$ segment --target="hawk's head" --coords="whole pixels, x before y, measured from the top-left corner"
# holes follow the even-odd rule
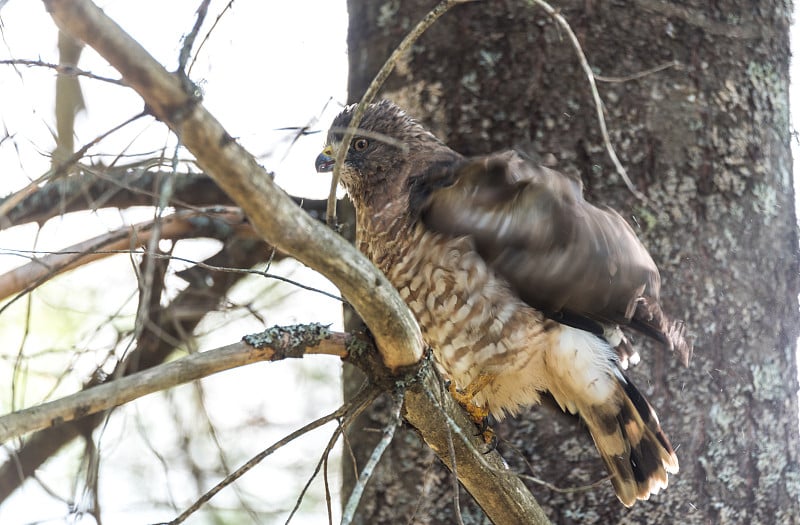
[[[401,109],[390,101],[385,100],[368,106],[349,146],[341,170],[341,182],[352,197],[359,195],[368,189],[381,187],[390,177],[396,180],[409,171],[405,169],[417,151],[434,145],[438,148],[447,147]],[[333,170],[336,154],[349,127],[356,105],[346,107],[334,120],[328,133],[325,147],[316,160],[315,167],[318,172],[329,172]]]

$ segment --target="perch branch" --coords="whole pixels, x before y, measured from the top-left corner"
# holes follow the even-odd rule
[[[509,470],[501,456],[495,450],[485,454],[478,449],[482,446],[482,439],[474,435],[475,427],[454,399],[440,387],[440,383],[431,367],[425,367],[421,372],[419,380],[407,389],[404,410],[404,418],[421,433],[425,441],[449,469],[454,470],[449,447],[453,447],[457,461],[457,473],[459,481],[486,513],[494,523],[524,523],[532,525],[546,525],[550,522],[530,492],[515,473]],[[454,434],[459,439],[451,439]]]

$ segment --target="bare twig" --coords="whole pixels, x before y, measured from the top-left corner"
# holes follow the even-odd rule
[[[230,0],[228,3],[217,16],[215,20],[202,40],[198,46],[197,50],[194,55],[186,73],[188,77],[191,73],[192,69],[199,55],[201,50],[220,21],[223,16],[232,6],[234,0]]]
[[[366,464],[360,474],[345,506],[341,522],[342,525],[350,525],[355,515],[356,510],[361,500],[361,497],[366,486],[383,454],[390,444],[401,421],[401,411],[404,399],[404,393],[401,389],[394,396],[392,409],[389,421],[383,430],[383,436],[376,446]]]
[[[188,62],[194,42],[201,27],[205,19],[207,13],[210,0],[202,0],[202,1],[196,12],[197,16],[194,26],[188,35],[184,38],[184,42],[179,55],[179,60],[178,71],[182,74],[186,74],[186,66]]]
[[[452,433],[448,431],[447,436],[447,450],[452,465],[451,474],[453,489],[453,499],[454,513],[456,517],[458,525],[464,525],[461,514],[460,501],[460,495],[458,479],[457,460],[452,435]],[[442,391],[444,390],[444,385],[441,381],[439,386]],[[440,392],[440,395],[444,395],[444,392]]]
[[[329,454],[339,437],[341,425],[334,430],[334,431],[312,473],[309,477],[295,501],[295,504],[285,522],[285,525],[289,525],[299,508],[305,496],[313,481],[319,473],[322,468],[327,465],[327,459]],[[329,496],[327,480],[327,470],[325,474],[325,482],[326,496]],[[330,517],[330,510],[329,508],[329,519]]]
[[[329,478],[328,473],[328,466],[329,452],[324,457],[323,474],[323,478],[325,494],[326,509],[328,518],[328,525],[333,525],[333,519],[332,502]]]
[[[617,171],[632,194],[638,199],[646,203],[648,199],[633,184],[621,163],[611,142],[606,125],[602,101],[595,82],[595,76],[588,62],[578,39],[571,27],[559,10],[553,8],[550,4],[543,0],[528,0],[543,9],[566,31],[578,57],[581,66],[587,78],[596,109],[597,117],[601,133],[607,152]]]
[[[594,74],[594,78],[598,81],[609,83],[623,83],[639,79],[664,70],[672,68],[680,68],[681,64],[677,60],[673,60],[654,67],[629,75],[616,77],[612,76],[606,76]]]
[[[5,299],[13,294],[27,292],[53,276],[116,253],[131,253],[132,247],[145,245],[149,240],[153,222],[146,221],[139,224],[122,228],[117,230],[77,244],[53,254],[36,259],[25,265],[0,275],[0,299]],[[233,228],[249,228],[241,211],[236,208],[219,208],[200,211],[180,211],[163,219],[162,238],[179,239],[189,236],[203,228],[208,232],[208,221],[218,220]],[[0,312],[7,307],[9,302],[0,308]]]
[[[69,396],[0,417],[0,443],[24,434],[77,419],[121,405],[148,394],[169,388],[222,371],[256,362],[267,361],[313,354],[337,356],[344,359],[347,355],[347,344],[355,337],[348,334],[327,331],[315,338],[316,344],[309,344],[309,340],[293,341],[288,338],[262,338],[263,345],[258,348],[244,342],[235,343],[218,349],[198,353],[90,388]],[[298,334],[316,327],[311,325],[299,325],[293,328]]]
[[[30,334],[32,305],[32,297],[28,295],[25,306],[25,316],[24,325],[19,346],[16,355],[12,371],[11,392],[11,410],[15,412],[17,405],[17,398],[19,383],[18,379],[23,379],[27,374],[21,370],[23,365],[24,351]],[[38,245],[40,229],[37,229],[34,240],[34,246]]]
[[[293,432],[252,458],[246,463],[207,492],[192,505],[176,518],[168,523],[168,525],[177,525],[183,522],[224,488],[238,479],[274,452],[287,444],[308,432],[342,417],[350,410],[362,410],[373,401],[380,391],[375,388],[368,388],[363,390],[347,403],[335,411],[312,422]]]
[[[30,67],[40,67],[52,69],[58,73],[63,75],[74,76],[80,76],[121,86],[127,86],[122,80],[100,76],[73,66],[62,65],[45,62],[41,60],[19,59],[6,59],[0,61],[0,65],[22,65]]]
[[[434,22],[456,4],[465,3],[474,0],[444,0],[436,6],[412,29],[395,49],[371,82],[361,99],[352,116],[349,127],[345,133],[339,150],[335,154],[335,162],[328,200],[327,214],[326,221],[330,226],[334,226],[336,222],[336,190],[340,177],[340,171],[347,151],[367,107],[373,100],[377,93],[393,70],[400,58]]]
[[[289,525],[290,522],[299,508],[306,493],[312,482],[318,474],[322,466],[325,465],[325,486],[326,498],[329,521],[332,521],[332,510],[330,504],[330,493],[327,478],[327,463],[328,457],[336,442],[340,436],[345,435],[344,430],[347,427],[367,408],[367,404],[362,404],[357,406],[339,419],[339,424],[333,433],[326,446],[314,471],[307,481],[296,501],[295,505],[286,520],[285,525]],[[362,390],[367,386],[362,385]]]
[[[163,290],[163,284],[166,274],[166,261],[155,259],[163,253],[160,248],[164,215],[174,187],[174,176],[177,172],[178,152],[180,140],[175,146],[172,162],[172,173],[158,181],[158,192],[153,213],[153,217],[147,242],[142,245],[147,247],[139,265],[133,264],[136,274],[139,296],[132,340],[139,340],[143,333],[146,324],[150,323],[151,315],[156,315],[160,307],[160,301]],[[136,241],[135,236],[131,241],[131,247],[135,247]],[[133,260],[133,253],[128,256]]]
[[[41,183],[53,179],[66,173],[67,169],[77,163],[88,151],[92,147],[113,133],[145,115],[145,113],[140,113],[128,119],[122,123],[96,137],[91,141],[85,144],[74,154],[68,159],[54,166],[43,175],[30,183],[26,187],[9,197],[5,198],[0,206],[0,220],[3,220],[9,211],[21,201],[37,191]]]

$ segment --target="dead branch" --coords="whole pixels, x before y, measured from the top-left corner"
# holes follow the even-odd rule
[[[418,380],[407,390],[404,408],[404,418],[419,431],[425,441],[447,467],[453,470],[453,464],[448,450],[451,445],[455,452],[458,479],[494,523],[524,523],[532,525],[546,525],[550,523],[544,512],[516,474],[509,470],[502,457],[495,450],[484,454],[480,449],[484,446],[481,438],[475,435],[475,427],[454,399],[440,385],[439,381],[431,367],[425,367],[420,373]]]
[[[119,253],[128,253],[133,249],[146,245],[152,233],[153,221],[147,221],[131,226],[122,228],[79,243],[63,250],[38,258],[34,258],[32,262],[0,275],[0,300],[21,292],[31,290],[49,278],[97,260]],[[180,211],[162,220],[161,238],[175,240],[191,237],[209,236],[214,221],[220,221],[230,227],[237,228],[240,233],[247,234],[250,228],[239,208],[215,209],[199,211]]]
[[[225,347],[198,353],[99,385],[60,399],[22,410],[0,417],[0,444],[30,432],[58,425],[119,406],[151,393],[167,389],[223,371],[261,361],[274,361],[286,358],[314,354],[330,355],[342,358],[347,357],[347,346],[355,339],[352,335],[321,330],[319,325],[301,325],[283,329],[280,336],[275,336],[277,330],[271,329],[273,335],[260,338],[261,346],[257,347],[245,342],[234,343]],[[308,337],[302,336],[311,336],[317,343],[312,345]],[[294,334],[291,338],[284,334]]]
[[[278,248],[328,277],[340,290],[373,332],[385,363],[393,369],[418,362],[422,354],[422,340],[418,325],[397,293],[383,275],[361,254],[339,236],[310,218],[276,185],[253,157],[233,139],[220,124],[185,87],[180,77],[169,72],[89,0],[43,0],[59,28],[82,40],[96,50],[118,70],[129,85],[143,97],[152,113],[169,126],[196,157],[199,165],[242,207],[258,233]],[[370,293],[364,293],[364,283],[371,283]]]
[[[50,219],[71,212],[112,208],[123,209],[135,206],[153,206],[156,198],[156,182],[168,176],[174,179],[173,193],[169,203],[173,207],[194,209],[199,207],[235,205],[233,201],[208,175],[201,173],[180,173],[176,174],[155,170],[148,164],[134,164],[110,167],[96,166],[83,166],[71,176],[53,180],[25,195],[14,194],[0,200],[0,209],[8,209],[5,217],[0,218],[0,229],[35,222],[41,225]],[[321,220],[325,212],[326,201],[293,197],[291,198],[316,219]],[[6,207],[5,202],[13,199],[14,204]]]

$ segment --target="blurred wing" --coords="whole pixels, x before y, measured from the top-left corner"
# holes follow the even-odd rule
[[[448,234],[472,236],[480,255],[508,280],[524,301],[556,318],[561,315],[578,322],[583,318],[605,323],[630,323],[637,310],[637,304],[657,305],[661,279],[653,260],[624,219],[614,210],[597,208],[583,199],[581,182],[577,179],[534,164],[512,151],[484,157],[469,159],[448,168],[446,173],[427,174],[428,184],[424,191],[412,191],[412,207],[415,199],[423,221],[431,229]],[[651,334],[663,340],[659,333]]]

